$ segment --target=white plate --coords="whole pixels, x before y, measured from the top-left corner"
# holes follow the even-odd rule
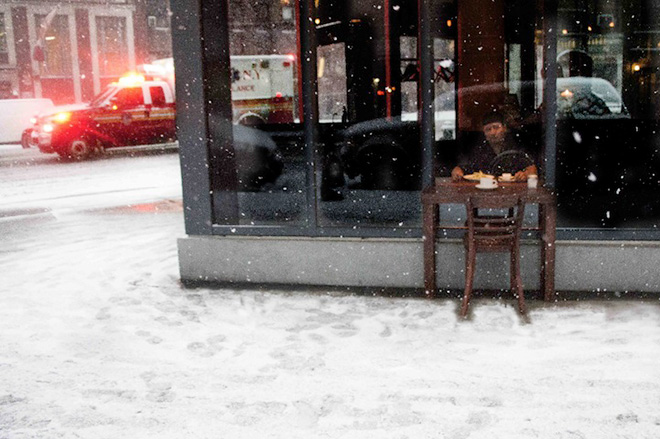
[[[464,175],[463,178],[469,181],[480,181],[480,179],[486,177],[491,178],[495,178],[493,175],[487,174],[480,175],[476,176],[472,174],[467,174],[469,175]]]
[[[476,187],[477,188],[484,190],[489,190],[496,189],[499,187],[497,186],[482,186],[481,184],[477,184]]]

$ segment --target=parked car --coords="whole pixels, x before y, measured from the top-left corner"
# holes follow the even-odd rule
[[[0,118],[0,144],[15,143],[21,143],[24,148],[29,147],[29,140],[34,117],[39,113],[50,110],[54,107],[53,102],[49,99],[40,99],[4,99],[0,100],[0,114],[3,114]]]

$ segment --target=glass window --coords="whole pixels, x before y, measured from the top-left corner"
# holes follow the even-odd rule
[[[537,132],[527,133],[531,121],[535,121],[542,98],[542,27],[541,4],[533,2],[519,2],[512,4],[502,1],[495,2],[476,0],[469,5],[459,4],[457,17],[461,24],[458,39],[460,43],[457,52],[458,59],[456,75],[457,80],[456,115],[460,154],[468,153],[472,142],[487,141],[484,126],[485,119],[494,113],[503,119],[509,135],[508,140],[518,144],[523,143],[528,146],[524,149],[532,150],[539,147],[541,140]],[[454,76],[453,67],[440,61],[437,73],[446,76]],[[445,96],[439,95],[437,108],[448,109],[451,93]],[[453,20],[439,23],[449,32],[455,27]],[[489,19],[487,24],[481,23],[485,18]],[[477,32],[471,31],[473,27],[481,30]]]
[[[7,35],[7,26],[5,20],[5,13],[0,13],[0,64],[7,64],[9,61],[9,53]]]
[[[144,100],[143,91],[141,87],[132,87],[130,88],[124,88],[118,91],[113,100],[121,103],[122,107],[129,108],[144,105]]]
[[[274,2],[267,0],[230,0],[229,5],[229,20],[231,92],[233,121],[233,143],[228,154],[226,149],[211,152],[212,157],[215,223],[230,225],[302,225],[306,219],[304,208],[307,202],[306,177],[310,169],[304,155],[302,127],[300,113],[299,72],[297,30],[296,20],[285,13],[290,6],[288,1]]]
[[[660,17],[660,7],[655,2],[610,0],[585,1],[559,0],[559,32],[557,52],[558,73],[557,88],[558,123],[557,128],[557,186],[559,197],[560,226],[569,227],[576,226],[602,228],[656,228],[660,214],[660,157],[658,146],[660,142],[660,104],[658,71],[660,67],[658,21]]]
[[[456,158],[459,150],[457,141],[456,112],[457,108],[456,79],[457,49],[456,45],[457,11],[455,1],[435,0],[431,3],[434,19],[432,23],[433,34],[434,84],[434,131],[437,147],[434,155],[435,165],[434,173],[438,176],[448,176],[452,167],[456,165]]]
[[[435,0],[432,4],[434,33],[435,123],[435,174],[442,177],[465,176],[479,171],[499,176],[503,173],[514,174],[519,171],[543,171],[543,144],[542,111],[543,81],[541,73],[543,66],[543,25],[542,2],[513,2],[485,0],[458,2]],[[462,226],[465,220],[464,206],[444,206],[441,218],[445,227]],[[536,218],[537,210],[530,206],[525,213],[531,218]]]
[[[96,16],[97,38],[97,46],[100,76],[120,76],[128,71],[128,47],[126,39],[126,19],[123,17],[101,16]]]
[[[57,77],[70,76],[72,72],[71,45],[69,27],[69,17],[65,15],[54,15],[49,24],[46,15],[35,15],[36,25],[36,29],[42,29],[44,32],[43,45],[42,49],[43,53],[43,60],[41,63],[41,75],[44,77]]]
[[[319,118],[322,123],[333,123],[342,121],[342,117],[346,118],[347,104],[346,77],[346,50],[344,42],[325,45],[318,48],[318,80]]]
[[[149,90],[151,98],[152,105],[157,106],[162,106],[166,105],[166,100],[164,90],[162,87],[158,86],[156,87],[149,87]]]
[[[317,179],[319,194],[317,206],[319,226],[415,228],[421,224],[421,207],[419,201],[422,162],[419,124],[417,120],[417,82],[404,81],[402,77],[406,66],[414,63],[417,56],[417,3],[364,2],[350,0],[340,4],[331,2],[318,7],[315,20],[316,27],[319,104],[319,127],[321,144],[318,149],[320,169]]]

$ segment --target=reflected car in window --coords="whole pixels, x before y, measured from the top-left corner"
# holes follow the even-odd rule
[[[621,96],[611,83],[602,78],[580,77],[557,78],[557,114],[559,119],[601,118],[631,118],[623,102]]]
[[[649,149],[655,144],[654,133],[658,129],[656,121],[633,120],[616,87],[603,78],[570,77],[557,79],[557,188],[565,210],[582,215],[587,211],[591,216],[611,222],[616,221],[617,212],[627,209],[625,202],[618,202],[611,194],[629,193],[641,188],[657,187],[658,155]],[[385,189],[410,190],[419,188],[421,163],[420,134],[416,112],[388,119],[384,118],[357,123],[341,131],[338,136],[341,164],[348,178],[359,179],[364,189]],[[442,152],[458,150],[455,110],[456,95],[454,91],[436,96],[435,129],[436,157],[443,161],[440,172],[447,172],[453,165],[453,156]],[[511,127],[523,141],[539,152],[543,141],[542,116],[542,105],[537,97],[539,104],[534,112],[524,117],[514,111],[511,115]],[[482,97],[509,90],[502,84],[496,83],[463,88],[459,92],[463,99],[491,101]],[[533,82],[509,84],[511,90],[531,90],[533,96],[541,96],[541,84]],[[462,132],[464,140],[469,138]],[[469,135],[480,135],[476,132]]]
[[[265,185],[274,182],[281,175],[283,168],[283,160],[279,148],[268,133],[258,129],[238,124],[233,126],[234,150],[236,157],[238,184],[240,190],[249,191],[258,191]]]
[[[352,125],[337,134],[339,155],[346,175],[351,179],[360,178],[360,187],[364,189],[405,190],[419,189],[421,164],[420,131],[416,113],[405,113],[399,116],[369,120]],[[435,141],[452,140],[455,135],[455,111],[437,111],[435,115]]]

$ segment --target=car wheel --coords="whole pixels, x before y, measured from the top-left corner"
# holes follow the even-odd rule
[[[405,167],[402,159],[388,152],[384,152],[382,156],[377,156],[374,154],[368,154],[365,158],[362,176],[362,185],[364,189],[375,190],[400,190],[404,189],[405,184],[403,176],[404,174],[403,170]]]
[[[94,146],[93,151],[95,155],[100,156],[101,156],[105,155],[106,151],[104,145],[99,142],[95,145]]]
[[[22,134],[21,138],[21,142],[22,148],[26,149],[30,148],[30,144],[31,130],[25,130]]]
[[[90,143],[87,139],[82,138],[78,138],[71,141],[68,149],[66,152],[66,156],[71,159],[78,160],[82,160],[88,157],[92,151]]]
[[[245,126],[256,128],[262,127],[266,122],[259,114],[253,113],[245,113],[238,119],[238,123]]]
[[[397,165],[393,158],[385,161],[377,166],[376,171],[377,179],[380,183],[380,188],[384,190],[399,190],[403,189],[404,185],[401,166]]]
[[[343,168],[338,158],[333,156],[326,159],[323,165],[323,168],[321,180],[321,197],[322,201],[336,201],[344,199],[343,193],[345,182]]]

